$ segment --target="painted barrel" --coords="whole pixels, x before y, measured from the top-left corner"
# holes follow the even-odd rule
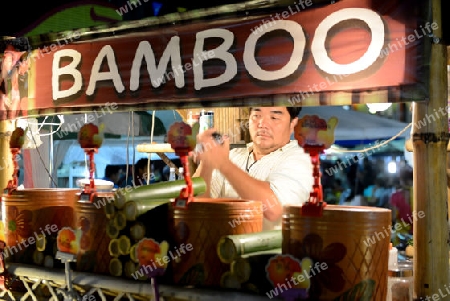
[[[38,243],[38,252],[46,252],[50,254],[40,254],[39,258],[48,255],[54,257],[55,244],[58,231],[64,227],[72,227],[74,220],[74,206],[77,199],[76,195],[79,189],[57,188],[36,188],[32,189],[15,190],[11,195],[5,194],[2,197],[2,220],[4,224],[4,229],[5,241],[7,245],[5,252],[8,261],[33,264],[40,262],[36,262],[36,246]]]
[[[109,265],[112,258],[109,252],[108,247],[111,240],[106,231],[108,220],[105,211],[106,204],[113,201],[114,197],[114,192],[97,193],[97,196],[92,203],[87,200],[77,200],[75,207],[75,228],[79,236],[79,246],[76,265],[76,270],[82,272],[88,272],[109,275]]]
[[[174,283],[181,285],[192,285],[200,287],[220,287],[220,281],[223,274],[229,270],[229,265],[221,262],[217,253],[217,246],[220,239],[223,235],[246,234],[261,232],[263,225],[263,208],[261,202],[255,201],[224,199],[197,199],[189,204],[187,209],[170,208],[169,219],[171,233],[175,245],[170,247],[171,257],[175,257],[169,262],[171,263]]]
[[[300,206],[285,206],[282,221],[282,253],[290,255],[300,260],[307,258],[311,259],[313,264],[309,274],[305,277],[310,279],[309,300],[374,300],[385,301],[387,292],[387,282],[389,247],[391,232],[391,211],[387,209],[361,206],[347,206],[329,205],[324,208],[323,217],[310,217],[301,215]]]

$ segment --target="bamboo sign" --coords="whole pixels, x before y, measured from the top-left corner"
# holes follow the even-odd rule
[[[332,105],[340,105],[339,100],[333,100],[333,93],[344,91],[352,92],[385,90],[399,93],[395,101],[423,100],[427,98],[421,67],[424,38],[419,37],[433,33],[429,25],[420,32],[417,20],[421,19],[418,1],[407,2],[396,0],[386,6],[384,0],[349,0],[336,2],[331,5],[315,6],[294,14],[279,7],[271,13],[248,17],[223,18],[220,24],[195,20],[194,24],[187,23],[193,17],[180,16],[181,24],[170,24],[170,30],[153,29],[150,23],[143,22],[138,34],[129,29],[119,32],[112,29],[91,30],[82,34],[75,42],[71,40],[61,48],[50,51],[43,56],[38,45],[28,45],[29,54],[21,59],[28,68],[24,74],[30,88],[19,110],[28,111],[25,115],[66,113],[103,105],[105,100],[116,103],[121,107],[148,108],[162,107],[180,107],[184,101],[200,105],[206,101],[221,107],[246,106],[256,98],[260,98],[260,103],[268,103],[263,99],[270,95],[285,95],[291,98],[300,93],[324,94],[323,100]],[[415,42],[401,45],[401,41],[408,41],[412,35]],[[362,98],[354,97],[351,102],[361,102]],[[51,44],[53,37],[47,37],[46,43]],[[275,13],[283,18],[273,19]],[[404,88],[412,89],[404,92]]]

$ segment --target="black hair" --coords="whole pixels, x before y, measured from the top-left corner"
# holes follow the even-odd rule
[[[145,169],[146,171],[148,163],[148,158],[142,158],[138,160],[135,164],[135,171],[139,170],[140,169]]]
[[[286,107],[287,110],[290,116],[290,118],[291,122],[294,118],[298,117],[298,116],[302,109],[302,107]],[[249,111],[251,112],[253,108],[254,107],[249,107]]]
[[[302,109],[302,107],[286,107],[286,108],[290,115],[291,120],[292,120],[297,117],[300,113]]]
[[[109,178],[110,177],[114,174],[119,173],[120,171],[120,166],[116,165],[106,165],[105,170],[105,176]]]

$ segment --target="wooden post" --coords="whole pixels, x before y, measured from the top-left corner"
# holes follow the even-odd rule
[[[440,300],[450,300],[450,296],[444,292],[449,283],[449,248],[448,244],[449,234],[447,220],[447,198],[446,165],[447,154],[448,134],[447,91],[447,55],[446,46],[431,40],[425,41],[431,44],[430,76],[429,83],[430,98],[429,102],[415,103],[413,110],[413,137],[414,165],[414,211],[415,215],[414,224],[414,292],[417,299],[429,300],[437,294]],[[424,21],[436,22],[439,26],[433,33],[435,37],[442,38],[441,5],[441,0],[431,0],[432,17]],[[425,121],[426,126],[420,127],[415,125]]]
[[[9,180],[12,179],[13,167],[12,157],[10,148],[9,143],[12,131],[12,122],[9,120],[0,120],[0,156],[1,160],[0,167],[1,165],[0,174],[0,188],[3,190],[7,185]]]

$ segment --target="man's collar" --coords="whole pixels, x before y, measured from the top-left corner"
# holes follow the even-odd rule
[[[276,151],[281,150],[281,151],[286,148],[290,148],[297,144],[299,142],[296,140],[290,140],[289,143],[288,143],[281,147],[276,150],[272,151],[271,153],[275,152]],[[246,147],[249,152],[252,152],[253,150],[253,142],[251,142],[247,144]]]

